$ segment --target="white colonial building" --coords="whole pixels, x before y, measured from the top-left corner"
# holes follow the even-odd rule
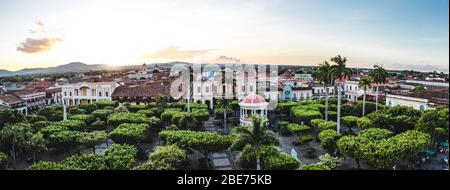
[[[192,84],[192,96],[193,102],[197,103],[208,104],[210,107],[210,109],[213,109],[214,101],[217,98],[223,98],[224,96],[228,98],[232,98],[233,94],[233,85],[231,84],[226,84],[228,83],[223,84],[221,79],[217,79],[215,76],[217,75],[212,75],[208,76],[198,76]]]
[[[91,103],[95,102],[99,100],[111,100],[111,96],[114,91],[119,84],[115,82],[81,82],[79,83],[69,84],[62,86],[61,85],[63,101],[65,105],[74,105]]]
[[[397,95],[389,94],[387,95],[386,96],[386,106],[392,107],[397,106],[406,106],[411,107],[418,110],[424,110],[433,109],[432,106],[432,104],[429,99],[416,97],[409,96],[403,95]]]
[[[318,86],[313,86],[312,89],[313,94],[313,98],[318,99],[325,98],[326,92],[326,90],[328,90],[328,94],[329,98],[334,97],[335,97],[335,90],[334,86],[329,86],[325,88],[323,85],[316,85]]]

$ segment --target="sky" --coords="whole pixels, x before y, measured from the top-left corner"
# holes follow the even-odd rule
[[[448,73],[449,67],[449,0],[250,0],[131,0],[127,1],[113,0],[70,1],[66,0],[0,0],[0,69],[13,70],[28,68],[56,66],[73,62],[82,62],[88,64],[133,65],[145,63],[157,63],[175,61],[186,61],[199,63],[228,62],[271,64],[317,65],[339,54],[348,58],[348,66],[370,68],[377,64],[389,69],[412,69],[422,71],[442,71]]]

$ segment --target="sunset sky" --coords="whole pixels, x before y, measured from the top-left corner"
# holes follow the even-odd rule
[[[37,0],[0,0],[0,69],[15,70],[26,68],[55,66],[72,62],[82,62],[88,64],[130,65],[146,63],[177,61],[186,61],[206,63],[213,62],[224,62],[231,59],[246,63],[316,65],[338,54],[348,57],[350,67],[371,67],[375,64],[382,65],[389,69],[412,69],[425,71],[434,70],[449,72],[449,0],[264,0],[131,0],[127,1],[111,0],[97,1]]]

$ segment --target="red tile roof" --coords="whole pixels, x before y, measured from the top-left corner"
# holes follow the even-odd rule
[[[8,94],[10,95],[6,95],[0,96],[0,100],[1,100],[6,103],[10,105],[16,104],[24,102],[24,100],[23,100],[17,96],[12,94]]]
[[[264,98],[262,96],[254,94],[252,94],[247,96],[240,102],[250,104],[257,104],[264,103],[266,102]]]
[[[134,97],[147,97],[149,98],[154,97],[158,95],[170,96],[170,91],[171,83],[167,82],[158,81],[156,82],[149,82],[144,84],[138,85],[123,85],[116,88],[112,95],[113,98]]]

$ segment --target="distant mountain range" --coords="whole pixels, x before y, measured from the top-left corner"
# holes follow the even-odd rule
[[[21,75],[42,74],[56,73],[77,72],[84,72],[104,70],[110,71],[115,70],[130,70],[139,69],[143,66],[141,65],[115,66],[111,66],[104,64],[95,64],[89,65],[84,63],[78,62],[72,62],[72,63],[61,65],[55,67],[41,68],[27,68],[20,70],[16,71],[0,70],[0,77],[9,76]],[[168,63],[156,63],[148,64],[148,67],[152,68],[154,65],[158,65],[161,68],[167,68],[165,69],[171,68],[172,65],[180,63],[183,64],[191,64],[184,62],[172,62]]]
[[[78,62],[74,62],[68,64],[56,66],[57,67],[39,68],[27,68],[20,70],[16,71],[0,70],[0,76],[10,76],[19,75],[40,74],[56,73],[75,72],[86,72],[90,71],[107,70],[131,69],[134,69],[140,67],[138,66],[121,66],[117,67],[111,66],[104,64],[96,64],[90,65]]]

